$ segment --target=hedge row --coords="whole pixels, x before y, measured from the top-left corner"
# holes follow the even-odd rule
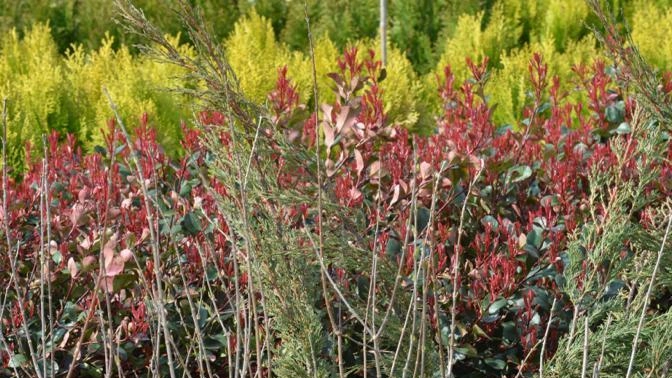
[[[532,3],[520,0],[479,1],[425,0],[419,1],[404,0],[389,2],[390,38],[393,46],[403,52],[419,73],[425,74],[432,70],[446,50],[445,40],[456,36],[460,18],[473,17],[480,19],[480,28],[484,30],[498,24],[497,17],[502,13],[510,30],[517,30],[515,38],[506,41],[505,49],[521,47],[525,44],[551,38],[559,51],[563,52],[571,41],[577,42],[590,32],[587,27],[594,21],[583,0],[545,0]],[[114,21],[115,11],[114,2],[105,0],[78,1],[74,0],[22,0],[0,4],[0,33],[15,27],[22,33],[27,32],[36,22],[49,22],[59,51],[66,52],[72,44],[82,44],[88,49],[98,49],[108,30],[118,43],[131,45],[139,41],[137,37],[124,33]],[[200,7],[206,19],[210,21],[215,36],[220,39],[228,38],[236,21],[254,8],[259,14],[271,20],[276,38],[291,49],[305,52],[307,48],[303,2],[289,2],[285,0],[222,1],[204,0],[188,0],[189,4]],[[326,34],[340,50],[355,40],[377,37],[379,0],[340,0],[327,3],[311,0],[307,4],[317,35]],[[644,1],[640,0],[602,0],[603,4],[617,10],[621,10],[634,29],[644,30],[647,39],[660,39],[661,33],[649,33],[646,26],[663,23],[670,4],[669,0]],[[175,34],[186,31],[174,13],[167,11],[176,4],[167,0],[138,0],[133,2],[144,10],[147,16],[168,33]],[[661,57],[666,56],[661,50],[653,54]]]
[[[487,57],[490,83],[484,94],[494,109],[494,122],[520,128],[522,107],[528,99],[526,65],[533,52],[541,52],[548,59],[550,74],[561,78],[562,90],[578,102],[583,100],[572,71],[576,64],[591,64],[600,50],[586,27],[591,18],[586,5],[581,0],[535,2],[534,6],[515,0],[495,1],[480,11],[468,1],[459,6],[452,3],[430,2],[438,13],[450,19],[442,28],[428,24],[416,2],[395,2],[391,6],[391,43],[386,74],[389,79],[382,82],[387,112],[393,121],[415,131],[427,134],[434,131],[432,121],[439,104],[437,79],[446,65],[450,65],[458,81],[469,78],[467,59],[478,62]],[[64,26],[52,22],[50,27],[38,24],[5,33],[0,44],[0,95],[9,99],[10,162],[20,168],[23,154],[21,146],[28,142],[40,146],[42,135],[52,130],[75,133],[89,150],[101,142],[99,130],[112,113],[101,89],[105,85],[127,115],[145,112],[161,120],[160,141],[173,151],[178,151],[179,124],[192,112],[180,96],[170,95],[161,89],[186,86],[187,82],[180,71],[147,58],[134,55],[126,44],[117,45],[118,40],[133,42],[113,28],[113,34],[87,33],[87,45],[100,46],[93,49],[79,45],[68,47],[63,58],[58,52],[64,49],[57,35]],[[276,68],[287,65],[290,76],[302,91],[302,100],[310,103],[312,68],[305,50],[305,20],[297,15],[297,2],[269,1],[257,2],[253,8],[235,8],[243,17],[233,24],[213,14],[235,6],[216,7],[208,2],[198,2],[207,17],[217,20],[215,29],[223,36],[228,58],[237,74],[244,92],[252,101],[263,102],[273,84]],[[375,27],[377,1],[346,2],[332,6],[310,2],[317,42],[316,47],[317,69],[320,92],[332,100],[327,74],[336,70],[335,59],[347,43],[364,51],[378,46]],[[672,51],[654,19],[672,17],[664,2],[655,3],[632,1],[621,4],[631,16],[632,32],[644,55],[663,69],[670,67]],[[44,4],[27,1],[13,11],[42,10],[47,19],[55,12],[75,13],[74,2],[46,9]],[[419,58],[406,46],[424,46],[416,38],[430,38],[425,44],[432,57]],[[109,1],[94,12],[78,13],[75,24],[83,28],[84,20],[111,7]],[[166,5],[160,2],[141,2],[149,17]],[[176,21],[167,19],[167,30],[179,32]],[[416,27],[426,27],[435,31],[413,32]],[[332,15],[340,9],[346,9],[339,18]],[[188,44],[182,44],[181,50],[188,51]],[[419,69],[419,60],[424,61],[424,68]],[[181,44],[179,35],[173,43]]]

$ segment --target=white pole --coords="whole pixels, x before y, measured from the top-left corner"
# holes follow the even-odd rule
[[[381,59],[384,68],[386,66],[387,58],[387,0],[380,0],[380,16],[381,50]]]

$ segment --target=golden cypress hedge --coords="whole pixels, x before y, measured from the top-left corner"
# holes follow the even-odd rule
[[[102,142],[102,130],[113,115],[101,88],[107,87],[125,118],[131,123],[146,111],[157,127],[161,143],[172,151],[179,151],[180,122],[191,118],[192,108],[181,95],[166,91],[165,88],[190,86],[180,69],[135,54],[126,46],[117,44],[110,33],[103,38],[98,49],[90,50],[81,45],[72,46],[63,57],[53,38],[53,32],[48,25],[37,23],[22,34],[13,29],[0,36],[0,96],[9,99],[9,155],[12,166],[21,167],[24,154],[23,147],[27,142],[40,147],[42,135],[54,130],[76,134],[88,150]],[[529,76],[527,65],[534,52],[540,52],[549,66],[549,78],[558,75],[563,86],[560,91],[578,102],[581,98],[574,89],[579,83],[570,81],[574,65],[590,64],[602,54],[587,26],[592,17],[583,0],[497,0],[489,7],[450,16],[454,24],[446,25],[435,47],[434,68],[422,76],[408,58],[415,52],[389,46],[387,77],[381,84],[388,114],[391,120],[416,131],[432,132],[434,115],[439,111],[438,84],[446,65],[450,65],[459,83],[470,76],[465,58],[478,62],[487,57],[489,61],[489,82],[485,89],[486,101],[497,105],[493,116],[496,123],[520,127],[522,110],[529,102]],[[222,43],[244,93],[253,101],[263,103],[274,85],[278,68],[287,66],[291,78],[298,87],[302,102],[312,102],[312,62],[305,49],[293,49],[284,42],[287,38],[276,24],[282,20],[264,18],[252,5]],[[668,0],[603,0],[611,6],[624,8],[634,39],[644,56],[661,69],[672,68],[672,45],[665,32],[672,23],[672,11]],[[326,74],[337,70],[335,63],[344,40],[364,54],[370,49],[379,51],[379,39],[348,39],[345,34],[336,41],[329,37],[330,33],[316,26],[315,54],[320,103],[334,100],[331,80]],[[171,41],[188,55],[195,53],[175,36]]]
[[[108,35],[98,50],[86,52],[82,46],[73,46],[64,56],[59,55],[48,25],[37,24],[21,39],[14,29],[2,37],[0,48],[0,97],[8,99],[8,163],[17,168],[23,167],[24,147],[28,142],[36,148],[42,147],[42,136],[53,130],[77,135],[79,140],[85,141],[85,148],[90,149],[102,143],[102,132],[113,113],[101,88],[106,87],[131,127],[138,116],[147,113],[159,132],[161,142],[170,151],[178,151],[181,121],[191,118],[190,110],[183,96],[167,92],[165,88],[182,87],[188,84],[181,70],[171,65],[159,63],[149,58],[131,55],[127,47],[122,45],[119,49],[112,49],[113,38]],[[179,44],[179,36],[171,39],[185,54],[193,54],[188,46]]]

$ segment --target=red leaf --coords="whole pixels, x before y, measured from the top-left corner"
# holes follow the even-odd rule
[[[84,212],[84,207],[81,203],[77,203],[73,205],[73,206],[70,213],[70,219],[73,229],[76,227]]]
[[[123,262],[127,262],[131,259],[133,258],[133,254],[131,250],[129,249],[125,249],[120,252],[120,257],[122,258]]]
[[[378,160],[370,164],[369,169],[369,176],[373,179],[379,180],[380,176],[381,164]]]
[[[67,264],[71,277],[74,278],[76,277],[78,273],[78,269],[76,264],[73,258],[71,257],[70,257]]]
[[[327,148],[329,148],[334,145],[335,136],[334,129],[325,122],[323,122],[322,125],[324,133],[324,141]]]
[[[108,277],[113,277],[119,274],[123,271],[125,262],[124,263],[124,259],[120,256],[115,256],[109,264],[106,263],[106,267],[105,274]]]
[[[84,203],[89,196],[90,194],[90,190],[88,186],[84,186],[79,192],[78,195],[78,199],[80,203]]]
[[[83,258],[82,265],[85,267],[87,267],[95,263],[96,262],[96,258],[94,256],[90,255]]]
[[[343,106],[340,112],[337,116],[336,123],[336,132],[340,133],[350,128],[354,124],[356,120],[356,116],[350,112],[350,106]]]
[[[113,285],[114,277],[101,277],[101,287],[108,293],[112,293],[113,291]]]
[[[363,157],[360,151],[356,149],[355,148],[354,152],[356,163],[357,171],[357,175],[360,176],[364,168],[364,162]]]
[[[110,239],[105,245],[102,252],[103,254],[104,260],[104,264],[106,268],[111,264],[114,257],[114,249],[116,246],[116,240]]]
[[[393,197],[390,203],[390,206],[394,205],[398,200],[400,195],[400,185],[398,184],[394,186],[394,188]]]
[[[430,163],[426,162],[421,162],[420,165],[420,175],[423,180],[425,180],[429,178],[431,174],[432,170],[432,167]]]

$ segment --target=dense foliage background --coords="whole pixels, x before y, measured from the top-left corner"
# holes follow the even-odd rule
[[[298,1],[135,1],[22,0],[0,3],[0,95],[3,99],[3,165],[0,264],[0,376],[130,376],[329,377],[667,376],[672,364],[672,257],[668,243],[672,171],[669,129],[672,51],[666,26],[672,21],[672,4],[666,1],[521,1],[390,1],[388,64],[379,61],[378,0]],[[612,20],[602,10],[615,10]]]

